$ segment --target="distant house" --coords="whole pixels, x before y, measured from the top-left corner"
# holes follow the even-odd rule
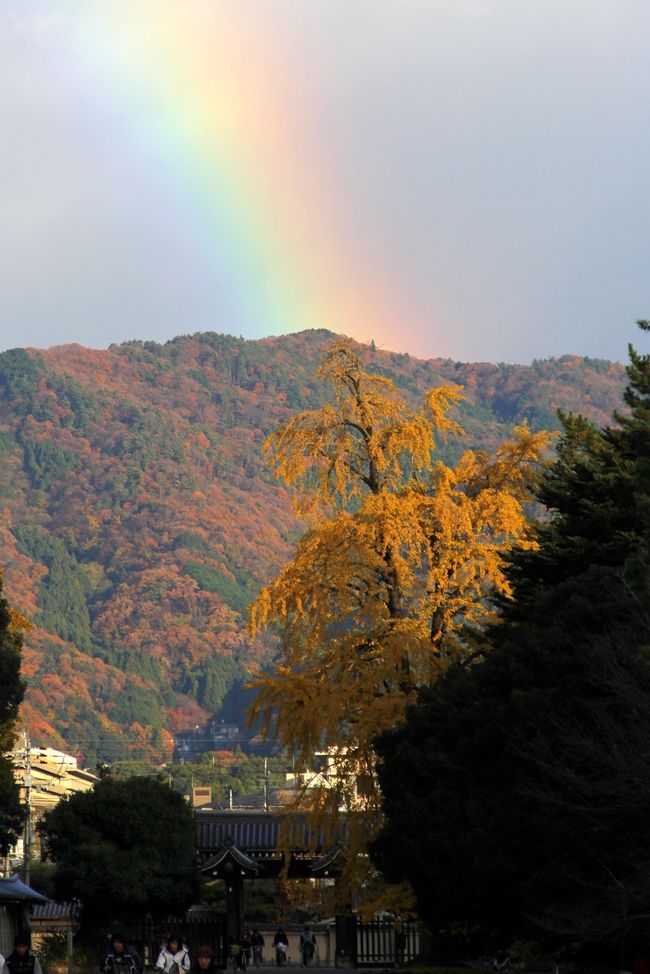
[[[228,724],[223,721],[214,720],[204,728],[197,727],[192,731],[188,731],[174,738],[174,751],[176,759],[182,763],[185,759],[192,760],[193,756],[209,750],[234,750],[235,746],[241,747],[246,745],[249,739],[242,731],[241,727],[236,724]]]
[[[305,769],[299,772],[291,772],[286,774],[287,784],[298,791],[312,789],[340,789],[344,795],[341,811],[364,807],[367,799],[372,790],[372,781],[367,774],[359,773],[349,769],[344,771],[340,766],[340,756],[336,749],[320,752],[315,752],[312,769]]]
[[[196,808],[211,804],[212,800],[212,789],[208,786],[193,786],[192,791],[192,807]]]
[[[222,721],[210,724],[210,733],[214,744],[232,743],[243,740],[239,725],[226,723]]]
[[[45,812],[52,808],[64,797],[91,790],[99,779],[94,773],[80,768],[76,758],[52,748],[15,749],[11,755],[15,779],[20,787],[20,798],[25,808],[29,807],[30,825],[30,853],[39,852],[39,841],[35,826]],[[24,836],[21,837],[9,857],[20,861],[24,860]]]

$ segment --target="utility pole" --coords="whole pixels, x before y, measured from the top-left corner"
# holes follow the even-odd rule
[[[264,809],[265,813],[269,811],[269,783],[268,764],[268,760],[265,756],[264,761],[264,771],[262,777],[257,779],[258,783],[262,784],[263,793]]]
[[[24,731],[24,783],[26,807],[24,836],[24,881],[29,887],[30,879],[31,841],[31,789],[32,785],[31,762],[31,743],[27,731]]]

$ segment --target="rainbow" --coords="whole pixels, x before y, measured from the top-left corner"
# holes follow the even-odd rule
[[[81,5],[75,14],[74,55],[102,92],[103,107],[128,151],[138,154],[140,177],[160,202],[156,219],[173,223],[172,229],[196,263],[214,277],[216,287],[225,292],[250,337],[321,327],[406,351],[405,317],[414,325],[413,310],[398,306],[384,269],[370,266],[348,225],[355,208],[348,189],[333,176],[333,163],[327,151],[328,135],[317,106],[300,95],[310,69],[294,46],[290,49],[264,4],[144,1],[131,4],[114,3]]]

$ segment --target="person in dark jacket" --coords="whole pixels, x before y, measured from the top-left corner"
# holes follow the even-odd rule
[[[39,960],[30,949],[29,944],[29,938],[23,934],[18,934],[14,940],[14,948],[11,954],[5,958],[3,972],[7,972],[7,974],[43,974]]]
[[[301,967],[308,967],[315,953],[316,939],[309,926],[305,926],[303,931],[300,936]]]
[[[642,951],[641,953],[637,953],[634,963],[633,970],[633,974],[650,974],[650,952]]]
[[[133,945],[127,944],[123,935],[114,933],[110,945],[104,952],[101,958],[99,967],[102,974],[141,974],[142,964],[139,955]]]
[[[210,946],[205,945],[198,948],[196,954],[195,961],[191,969],[191,974],[215,974],[216,970],[214,959],[214,952]]]
[[[239,968],[239,959],[241,952],[239,941],[239,938],[232,934],[228,938],[228,957],[232,964],[233,974]]]
[[[285,966],[287,959],[288,938],[282,927],[279,927],[272,942],[276,952],[276,963],[278,967]]]
[[[245,971],[250,963],[251,947],[251,942],[247,931],[244,931],[240,937],[239,942],[241,950],[240,954],[239,963],[240,970]]]
[[[263,949],[265,944],[264,937],[258,929],[254,929],[251,938],[251,943],[253,954],[253,960],[256,968],[259,968],[262,962]]]

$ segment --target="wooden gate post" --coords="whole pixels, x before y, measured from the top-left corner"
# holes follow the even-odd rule
[[[356,966],[357,958],[356,954],[357,938],[357,921],[356,916],[352,914],[336,917],[336,942],[335,967],[347,967]]]
[[[240,871],[234,867],[229,871],[227,867],[234,864],[226,863],[225,885],[226,895],[226,941],[231,935],[238,936],[244,929],[244,914],[243,909],[244,905],[243,886],[244,878]]]

